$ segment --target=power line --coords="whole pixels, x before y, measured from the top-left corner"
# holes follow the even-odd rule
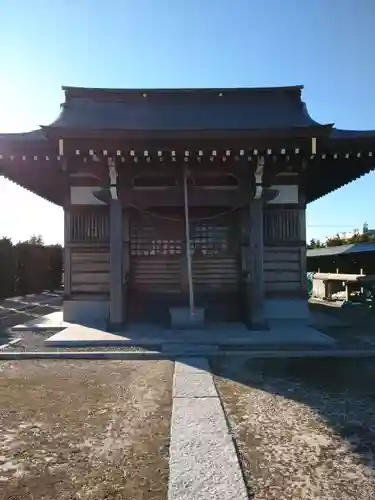
[[[339,227],[346,228],[354,228],[352,227],[356,225],[355,224],[339,225],[341,224],[333,225],[327,225],[311,224],[307,224],[307,227],[311,227],[334,228],[341,228]]]

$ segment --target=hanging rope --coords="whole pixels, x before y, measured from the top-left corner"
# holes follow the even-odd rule
[[[141,208],[131,203],[131,207],[146,215],[160,219],[165,220],[181,222],[184,221],[184,218],[180,218],[164,216],[160,214],[149,211],[145,209],[141,209]],[[246,205],[239,205],[228,210],[224,212],[220,212],[220,213],[205,217],[190,218],[191,221],[200,221],[211,220],[225,216],[230,214],[242,208],[246,208]]]

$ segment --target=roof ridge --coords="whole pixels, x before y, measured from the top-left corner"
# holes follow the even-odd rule
[[[165,93],[177,94],[223,92],[227,92],[231,93],[240,92],[262,91],[266,92],[289,91],[302,91],[305,87],[302,85],[296,85],[294,86],[276,86],[254,87],[202,87],[180,88],[176,87],[166,88],[109,88],[70,86],[62,86],[62,90],[66,93],[95,93],[112,94],[121,93],[125,94],[130,93]]]

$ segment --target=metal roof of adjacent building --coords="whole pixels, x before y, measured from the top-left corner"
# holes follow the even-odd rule
[[[347,254],[351,254],[369,252],[375,252],[375,242],[367,242],[363,243],[356,243],[331,247],[328,247],[316,249],[307,249],[307,257],[326,257]]]

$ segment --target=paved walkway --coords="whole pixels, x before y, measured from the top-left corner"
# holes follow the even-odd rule
[[[120,333],[110,333],[99,329],[86,327],[82,325],[71,325],[52,336],[46,340],[46,344],[57,347],[72,347],[109,345],[138,345],[159,346],[169,344],[222,345],[247,345],[251,346],[268,345],[331,345],[335,343],[334,339],[302,323],[295,323],[284,320],[271,325],[270,330],[264,331],[248,330],[244,325],[237,323],[226,323],[209,325],[206,330],[194,330],[174,331],[147,325],[138,325],[130,326],[128,330]],[[22,328],[13,328],[13,331],[18,331]]]
[[[193,358],[180,359],[175,365],[172,418],[171,424],[170,467],[168,500],[247,500],[248,496],[233,441],[228,428],[223,410],[210,372],[207,358],[197,357]]]

